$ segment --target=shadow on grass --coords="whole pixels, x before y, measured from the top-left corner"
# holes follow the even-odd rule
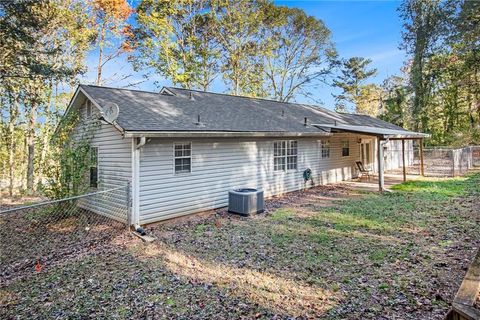
[[[24,279],[12,282],[7,286],[0,287],[0,301],[2,318],[25,317],[31,319],[59,318],[157,318],[161,316],[178,319],[200,319],[253,318],[270,319],[276,317],[283,319],[291,315],[309,315],[313,317],[319,317],[335,304],[335,294],[291,279],[284,279],[261,272],[213,263],[198,259],[160,244],[143,245],[139,240],[127,242],[126,246],[121,244],[112,243],[100,251],[70,260]]]

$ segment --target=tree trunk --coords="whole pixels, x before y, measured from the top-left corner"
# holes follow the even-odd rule
[[[97,69],[97,78],[96,85],[101,85],[102,80],[103,54],[103,49],[105,37],[106,18],[105,18],[102,24],[101,32],[100,32],[99,51],[99,57]]]
[[[36,115],[37,103],[33,100],[31,106],[27,132],[28,159],[27,166],[27,192],[32,195],[34,191],[34,165],[35,147],[34,142],[35,144],[35,129]]]
[[[15,158],[14,160],[15,154],[15,150],[16,148],[14,132],[15,128],[16,114],[13,104],[11,104],[10,107],[9,131],[9,138],[10,136],[9,146],[9,196],[13,198],[14,180],[14,174]]]

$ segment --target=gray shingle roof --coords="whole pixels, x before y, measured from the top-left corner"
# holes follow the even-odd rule
[[[80,86],[95,102],[102,106],[109,102],[113,102],[118,105],[120,111],[117,120],[118,125],[126,131],[214,131],[237,132],[294,132],[305,133],[322,131],[321,129],[311,125],[304,126],[305,117],[310,125],[315,123],[357,125],[397,130],[407,133],[404,129],[384,121],[364,115],[341,114],[320,107],[302,104],[286,103],[270,100],[236,96],[191,90],[170,87],[166,88],[174,95],[167,95],[154,92],[150,92],[85,85]],[[196,124],[200,115],[200,125]]]

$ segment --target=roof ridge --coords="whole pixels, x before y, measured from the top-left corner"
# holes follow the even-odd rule
[[[158,94],[158,93],[159,92],[136,89],[121,88],[106,86],[101,85],[83,84],[79,84],[79,86],[83,86],[100,88],[107,89],[119,90],[126,91],[132,91],[145,93]]]

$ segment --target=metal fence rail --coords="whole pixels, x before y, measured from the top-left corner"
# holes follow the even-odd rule
[[[87,251],[103,241],[107,241],[129,226],[129,185],[96,192],[84,195],[58,200],[44,202],[16,208],[0,211],[0,283],[25,272],[29,273],[55,263],[81,251]]]

